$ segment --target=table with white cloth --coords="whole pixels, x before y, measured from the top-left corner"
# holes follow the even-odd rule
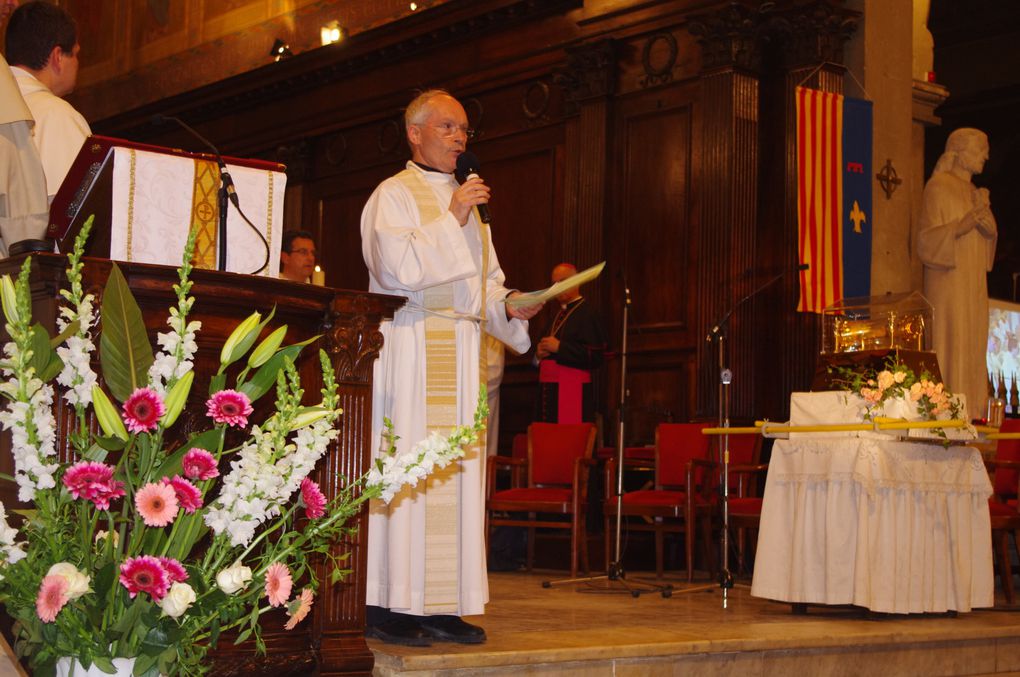
[[[877,433],[797,435],[775,443],[768,469],[751,595],[791,603],[858,605],[878,612],[905,613],[963,611],[994,605],[993,565],[988,501],[992,488],[979,451],[971,447],[898,440]]]

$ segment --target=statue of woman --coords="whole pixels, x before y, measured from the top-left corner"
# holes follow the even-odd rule
[[[989,146],[986,135],[978,129],[960,128],[950,134],[945,149],[924,189],[918,239],[918,254],[924,266],[924,294],[934,307],[933,340],[944,381],[952,392],[965,394],[971,417],[983,411],[987,393],[986,354],[989,323],[987,273],[992,268],[997,240],[997,225],[991,210],[987,189],[974,187],[971,177],[981,172],[988,157]]]

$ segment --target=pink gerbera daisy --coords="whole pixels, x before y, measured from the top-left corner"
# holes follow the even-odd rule
[[[292,578],[288,568],[282,563],[276,562],[269,566],[265,575],[265,592],[271,606],[277,607],[285,604],[292,590]]]
[[[135,505],[145,524],[151,527],[164,527],[173,522],[178,512],[179,504],[175,491],[169,484],[162,482],[155,482],[144,485],[135,495]]]
[[[290,618],[285,625],[285,630],[291,630],[307,616],[312,606],[314,596],[311,590],[307,587],[302,590],[300,595],[287,604],[287,614]]]
[[[244,427],[247,423],[247,418],[253,411],[249,398],[245,394],[232,390],[221,390],[213,395],[207,402],[207,414],[217,423],[223,423],[236,427]]]
[[[214,478],[220,474],[217,468],[217,464],[213,455],[204,449],[196,448],[191,448],[184,456],[182,462],[182,468],[185,476],[193,480],[206,480]]]
[[[126,559],[120,568],[120,582],[129,591],[129,595],[132,599],[140,592],[146,592],[150,594],[154,601],[160,601],[166,594],[170,586],[170,581],[166,571],[159,559],[151,556],[140,556]]]
[[[325,512],[326,499],[317,484],[307,477],[302,480],[300,487],[302,499],[306,508],[306,516],[310,519],[314,519],[323,516]]]
[[[175,476],[168,479],[164,478],[164,483],[168,483],[172,488],[177,498],[180,507],[190,514],[203,506],[201,491],[186,479],[179,476]]]
[[[58,574],[45,576],[41,583],[37,597],[36,604],[37,616],[46,624],[54,621],[57,615],[69,600],[68,591],[69,584],[67,578]]]
[[[74,498],[82,498],[92,501],[99,510],[108,510],[111,500],[125,495],[124,483],[113,479],[114,467],[96,462],[81,461],[69,467],[63,477],[63,482]]]
[[[171,585],[176,582],[182,582],[188,579],[188,575],[185,569],[179,561],[168,557],[159,557],[158,560],[163,568],[168,580],[168,584]]]
[[[159,420],[165,412],[165,406],[159,395],[153,390],[149,388],[137,388],[124,403],[123,408],[124,419],[129,431],[136,433],[154,430],[158,425]]]

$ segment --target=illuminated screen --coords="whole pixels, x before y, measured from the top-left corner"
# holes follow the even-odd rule
[[[999,394],[1006,400],[1008,409],[1009,394],[1014,379],[1020,372],[1020,304],[989,298],[989,331],[986,358],[987,367]],[[999,384],[1000,376],[1005,382],[1005,390]]]

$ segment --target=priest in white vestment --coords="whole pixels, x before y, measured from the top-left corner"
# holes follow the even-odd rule
[[[48,222],[48,206],[45,177],[39,157],[31,138],[33,119],[8,68],[4,57],[0,54],[0,255],[6,256],[9,245],[28,239],[39,239],[44,237]]]
[[[79,50],[76,22],[66,10],[49,2],[28,2],[17,8],[11,16],[5,34],[6,55],[12,73],[35,121],[33,140],[39,152],[47,182],[47,194],[51,202],[71,167],[84,142],[92,133],[84,117],[64,98],[75,88],[79,67]]]
[[[513,309],[502,302],[515,293],[504,287],[504,277],[485,225],[478,222],[476,206],[488,202],[490,190],[477,176],[459,184],[452,174],[471,134],[463,107],[445,91],[429,90],[412,101],[405,113],[405,127],[413,158],[403,171],[379,184],[363,210],[361,225],[363,256],[370,274],[370,291],[404,296],[409,300],[381,330],[385,342],[374,368],[372,437],[374,454],[381,452],[384,416],[392,421],[400,453],[426,437],[430,429],[472,424],[479,396],[481,328],[519,353],[529,349],[528,321],[542,306]],[[425,647],[435,640],[475,643],[486,641],[484,630],[459,618],[483,613],[488,597],[484,525],[485,448],[470,446],[464,459],[428,481],[398,493],[389,505],[373,502],[369,514],[367,580],[367,635],[391,643]],[[436,357],[437,346],[456,345],[455,359],[447,360],[450,384],[455,383],[456,407],[436,407],[435,371],[444,361]],[[425,341],[447,330],[448,341]]]
[[[989,146],[986,135],[977,129],[962,128],[954,131],[947,140],[946,149],[924,189],[918,239],[918,254],[924,265],[924,294],[934,308],[933,341],[944,382],[951,391],[965,394],[970,417],[981,416],[987,397],[986,355],[989,323],[987,276],[993,265],[997,239],[997,225],[990,208],[988,190],[972,185],[971,177],[981,172],[988,157]]]

